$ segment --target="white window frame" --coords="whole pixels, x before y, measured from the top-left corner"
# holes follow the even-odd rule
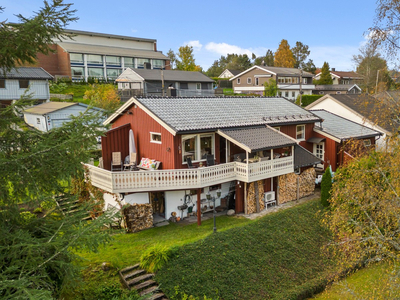
[[[184,135],[182,135],[181,143],[182,153],[182,161],[183,165],[188,163],[184,161],[184,154],[185,156],[184,149],[185,149],[183,144],[186,139],[184,138],[186,137],[190,137],[190,138],[194,137],[196,138],[196,142],[195,157],[201,158],[199,159],[193,159],[192,162],[198,162],[202,161],[202,162],[206,161],[206,158],[202,159],[201,156],[201,144],[200,142],[202,137],[205,137],[210,136],[212,139],[211,144],[211,154],[215,156],[215,134],[213,133],[204,133],[204,134]]]
[[[325,142],[322,142],[318,143],[314,143],[313,146],[313,154],[317,157],[323,161],[325,160]],[[318,153],[317,150],[318,146],[320,147],[321,153]],[[323,169],[323,164],[318,164],[317,167],[322,167]]]
[[[252,78],[251,77],[247,77],[247,84],[252,84]]]
[[[280,132],[280,130],[281,132],[280,127],[274,127],[272,128]]]
[[[161,133],[154,132],[150,132],[150,141],[151,143],[162,144]],[[159,140],[158,140],[154,137],[159,136]]]
[[[307,78],[303,78],[303,84],[307,84]]]
[[[237,84],[241,84],[241,78],[237,78]]]
[[[297,125],[296,128],[296,140],[300,141],[304,141],[305,139],[305,125]],[[298,137],[298,134],[301,133],[301,137]],[[302,127],[303,129],[299,131],[299,127],[300,128]]]
[[[370,147],[372,144],[370,139],[364,139],[363,142],[365,147]]]

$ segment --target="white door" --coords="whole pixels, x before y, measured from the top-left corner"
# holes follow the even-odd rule
[[[313,146],[313,154],[317,157],[323,161],[324,161],[324,146],[325,142],[321,142],[319,143],[314,143]],[[318,164],[317,167],[322,168],[323,168],[323,164]]]

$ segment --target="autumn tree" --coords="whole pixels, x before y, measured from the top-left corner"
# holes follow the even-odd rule
[[[176,64],[176,69],[186,71],[201,71],[201,67],[197,65],[196,65],[193,53],[193,47],[188,45],[184,46],[181,46],[177,55],[178,57],[175,62]]]
[[[84,99],[89,101],[90,105],[107,110],[112,111],[116,110],[120,105],[120,98],[118,94],[116,86],[112,84],[98,84],[96,83],[91,85],[89,89],[85,91]]]
[[[326,85],[333,84],[333,81],[330,72],[330,68],[328,62],[324,62],[323,66],[321,70],[320,78],[321,79],[317,80],[316,84],[322,85]]]
[[[277,95],[278,89],[277,83],[275,79],[269,79],[268,81],[264,82],[264,96],[271,97],[273,97]]]
[[[276,52],[275,51],[274,62],[274,66],[277,67],[293,68],[295,65],[295,59],[289,45],[287,40],[283,39],[280,44]]]

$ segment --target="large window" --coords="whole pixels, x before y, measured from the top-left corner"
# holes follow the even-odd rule
[[[103,78],[104,74],[103,73],[103,69],[101,68],[88,68],[88,75],[89,77],[98,78]]]
[[[120,66],[121,64],[121,58],[116,56],[106,56],[106,64],[109,65],[115,65]]]
[[[70,62],[73,63],[77,63],[82,64],[84,63],[83,54],[74,53],[70,53]]]
[[[159,69],[164,68],[164,62],[163,60],[159,60],[153,59],[152,61],[153,65],[153,69]]]
[[[79,79],[84,77],[84,68],[82,67],[71,67],[71,74],[72,78],[79,78]]]
[[[130,67],[128,68],[134,68],[135,66],[135,59],[133,58],[128,57],[124,57],[124,67],[126,68]]]
[[[305,138],[305,125],[297,125],[296,128],[296,139],[299,140],[304,140]]]
[[[142,69],[144,68],[144,63],[148,63],[150,62],[149,59],[138,58],[137,61],[137,68]]]
[[[87,55],[87,63],[90,64],[101,64],[101,65],[103,64],[103,60],[101,55],[93,55],[89,54],[91,55]]]
[[[106,72],[107,74],[107,78],[115,79],[120,75],[121,71],[120,69],[113,69],[107,68]]]
[[[186,161],[188,157],[192,159],[192,161],[206,160],[207,155],[214,154],[214,134],[201,134],[199,135],[188,135],[182,136],[182,152],[183,162],[187,162]]]

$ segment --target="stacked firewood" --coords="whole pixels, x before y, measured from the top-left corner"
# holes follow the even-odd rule
[[[153,212],[151,204],[134,204],[124,208],[123,212],[125,223],[126,230],[129,232],[135,232],[143,230],[149,228],[153,227]]]
[[[257,205],[256,198],[257,200],[256,186],[255,182],[253,182],[248,185],[247,200],[247,210],[248,214],[255,213],[257,212]],[[259,210],[261,211],[265,208],[264,197],[264,187],[263,180],[261,180],[257,182],[258,190],[258,194]]]
[[[279,175],[278,182],[280,188],[279,191],[279,204],[295,200],[297,199],[297,185],[299,184],[299,198],[301,198],[313,194],[315,189],[315,183],[316,173],[314,168],[310,168],[302,172],[299,176],[293,173],[280,176]],[[299,178],[299,183],[297,181]]]

